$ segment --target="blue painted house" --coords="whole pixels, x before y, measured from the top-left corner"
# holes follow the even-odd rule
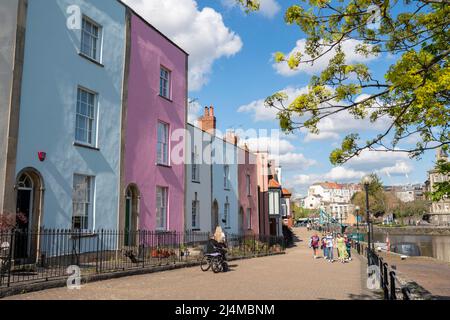
[[[122,109],[126,46],[126,7],[118,1],[90,0],[16,0],[16,6],[8,9],[19,17],[18,21],[9,21],[11,29],[17,23],[15,68],[20,69],[22,73],[12,75],[17,81],[12,89],[13,97],[8,104],[8,109],[17,111],[17,118],[11,117],[7,119],[14,132],[6,149],[12,150],[5,175],[14,176],[14,183],[4,185],[6,191],[2,194],[3,210],[22,214],[25,218],[17,225],[22,229],[54,228],[84,230],[117,229],[118,224],[121,169]],[[36,255],[36,247],[31,238],[27,255]],[[24,45],[21,52],[18,44],[21,40]]]

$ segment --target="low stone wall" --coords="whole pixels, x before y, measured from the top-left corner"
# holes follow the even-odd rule
[[[393,228],[387,227],[382,227],[374,226],[374,232],[380,232],[385,234],[400,235],[421,235],[444,236],[450,236],[450,228],[446,227],[391,227]]]
[[[377,233],[381,233],[395,235],[426,235],[435,236],[433,235],[440,236],[450,236],[450,227],[426,227],[422,226],[418,227],[389,227],[373,226],[374,232]],[[349,227],[346,232],[353,233],[357,233],[357,227]],[[360,227],[359,232],[363,233],[367,232],[365,227]]]

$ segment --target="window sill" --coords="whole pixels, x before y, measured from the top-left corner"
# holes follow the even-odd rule
[[[104,68],[104,65],[98,61],[92,58],[81,52],[79,52],[78,55],[93,63],[100,67]]]
[[[164,168],[169,168],[169,169],[173,167],[170,165],[164,164],[156,163],[156,166]]]
[[[224,188],[225,191],[231,191],[231,189],[229,188]]]
[[[198,228],[195,229],[191,229],[192,232],[199,232],[202,230]]]
[[[173,99],[172,101],[171,99],[161,95],[160,93],[158,96],[163,99],[169,102],[173,103]]]
[[[81,231],[75,230],[74,233],[76,234],[72,234],[70,237],[70,239],[74,240],[79,239],[94,238],[98,237],[98,234],[94,233],[83,233],[86,231]]]
[[[100,151],[100,149],[96,147],[91,146],[80,143],[75,142],[72,144],[76,147],[84,148],[96,151]]]
[[[193,180],[190,182],[197,184],[201,184],[201,182],[199,181]]]

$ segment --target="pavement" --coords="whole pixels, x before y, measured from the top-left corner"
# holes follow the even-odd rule
[[[66,288],[59,288],[6,298],[12,300],[193,300],[360,300],[375,299],[379,296],[366,289],[366,267],[364,261],[355,254],[354,260],[346,264],[327,262],[323,259],[313,259],[312,251],[308,246],[308,239],[313,234],[302,228],[294,230],[297,238],[295,247],[288,249],[285,255],[272,256],[247,260],[236,261],[230,262],[231,272],[215,274],[211,271],[205,273],[201,271],[199,267],[121,278],[86,284],[79,290],[70,290]]]

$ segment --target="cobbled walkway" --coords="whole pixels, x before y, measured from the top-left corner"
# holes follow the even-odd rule
[[[275,256],[231,262],[231,271],[223,274],[203,273],[198,267],[116,279],[86,284],[79,290],[69,290],[65,288],[61,288],[27,294],[8,298],[19,300],[23,299],[54,300],[62,299],[67,300],[123,300],[127,299],[150,300],[161,300],[165,299],[184,300],[312,300],[335,299],[339,300],[350,299],[374,299],[377,297],[365,288],[365,278],[366,268],[363,260],[356,256],[354,260],[347,264],[335,263],[331,264],[321,259],[314,260],[312,256],[312,250],[308,248],[308,240],[312,233],[302,229],[295,229],[296,236],[300,239],[294,248],[288,249],[285,255]]]

